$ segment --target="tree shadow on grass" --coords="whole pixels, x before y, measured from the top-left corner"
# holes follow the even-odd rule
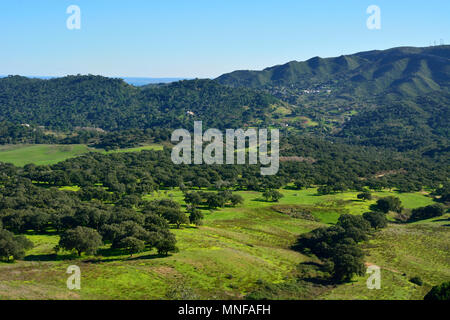
[[[154,253],[156,254],[148,254],[148,255],[129,257],[131,256],[125,257],[120,257],[104,259],[100,257],[96,259],[91,259],[85,260],[82,262],[96,264],[111,262],[115,262],[119,261],[124,262],[129,261],[146,260],[150,260],[169,257],[171,255],[165,255]]]
[[[337,283],[330,278],[322,278],[316,277],[318,278],[312,277],[303,277],[299,279],[302,280],[302,281],[316,285],[327,286],[335,286]]]
[[[193,225],[189,224],[182,224],[179,228],[174,224],[169,224],[169,229],[171,230],[175,230],[192,229],[198,229],[198,226]]]
[[[282,189],[289,190],[297,191],[301,191],[304,189],[298,189],[297,187],[293,186],[286,186]]]
[[[304,282],[310,283],[314,285],[327,286],[331,286],[337,283],[330,277],[326,275],[325,268],[322,264],[315,262],[309,261],[311,262],[303,262],[299,264],[299,268],[310,275],[300,276],[299,279]],[[315,274],[319,274],[317,276],[313,276],[310,274]],[[321,276],[320,273],[324,273]]]
[[[433,220],[433,222],[442,222],[446,221],[450,222],[450,218],[443,218],[439,219]]]
[[[78,256],[73,254],[60,255],[54,254],[43,254],[39,255],[29,255],[27,256],[22,260],[27,261],[31,261],[38,262],[36,261],[42,262],[59,261],[74,260],[78,258]]]
[[[6,265],[10,265],[15,263],[18,260],[11,260],[13,259],[8,260],[4,259],[0,259],[0,266],[4,264]]]
[[[32,236],[35,236],[39,235],[46,236],[52,236],[59,235],[59,234],[56,230],[52,229],[47,229],[46,231],[42,231],[28,230],[20,234]]]
[[[96,252],[98,256],[107,257],[122,256],[127,254],[125,250],[118,248],[109,248],[105,249],[100,249]]]
[[[268,201],[263,198],[255,198],[250,201],[257,202],[272,203],[276,203],[272,201]]]

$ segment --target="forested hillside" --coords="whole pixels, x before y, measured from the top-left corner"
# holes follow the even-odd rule
[[[205,127],[215,127],[221,129],[251,126],[283,128],[283,134],[298,133],[324,137],[331,140],[341,140],[346,143],[394,149],[398,151],[418,151],[424,155],[440,156],[448,154],[449,140],[448,124],[450,117],[450,45],[424,48],[403,47],[380,51],[372,51],[334,58],[313,58],[304,62],[293,62],[259,71],[238,71],[224,75],[215,80],[188,80],[165,84],[136,87],[126,84],[122,79],[112,79],[99,76],[73,76],[44,80],[13,76],[0,79],[0,119],[4,124],[0,137],[1,143],[86,143],[107,148],[128,147],[145,141],[145,135],[151,133],[153,140],[166,140],[169,133],[160,131],[183,127],[190,129],[195,120],[202,120]],[[48,130],[63,132],[67,135],[48,135]],[[105,138],[104,131],[115,132]]]
[[[297,128],[302,127],[297,124],[298,116],[306,116],[316,125],[308,128],[309,131],[331,137],[346,138],[345,142],[393,148],[400,151],[434,147],[443,150],[448,149],[450,110],[449,98],[450,86],[450,46],[437,46],[423,48],[403,47],[380,51],[363,52],[334,58],[313,58],[304,62],[292,62],[258,71],[237,71],[223,75],[216,79],[220,83],[233,87],[247,87],[270,93],[291,105],[291,114],[284,114],[284,121]]]
[[[235,89],[223,86],[211,80],[198,80],[182,81],[162,86],[139,88],[128,85],[122,80],[88,75],[90,76],[71,76],[49,80],[31,79],[15,76],[0,79],[0,121],[7,121],[17,124],[30,124],[58,130],[72,130],[77,127],[94,127],[109,131],[129,129],[142,129],[154,127],[171,128],[185,127],[192,124],[194,119],[203,120],[205,124],[211,127],[241,127],[246,124],[264,123],[270,112],[272,104],[281,104],[277,99],[267,94],[254,92],[243,88]]]
[[[401,151],[425,148],[427,151],[431,148],[440,148],[445,149],[448,145],[450,137],[450,132],[448,123],[450,119],[450,96],[449,92],[436,92],[411,99],[380,100],[376,106],[368,108],[363,112],[357,114],[344,124],[337,136],[348,138],[348,142],[358,143],[366,145],[383,146],[397,149]]]

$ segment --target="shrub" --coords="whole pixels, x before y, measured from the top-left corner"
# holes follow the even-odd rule
[[[423,285],[423,281],[422,280],[419,276],[416,276],[409,279],[410,282],[415,284],[421,286]]]
[[[10,258],[13,257],[13,260],[20,259],[25,256],[25,250],[29,249],[33,247],[33,243],[24,236],[16,236],[11,232],[0,228],[0,258],[10,261]]]
[[[401,204],[401,200],[397,197],[391,196],[387,196],[389,197],[385,197],[378,200],[375,206],[375,209],[382,212],[387,213],[390,211],[393,211],[399,213],[401,212],[403,208]]]
[[[202,224],[202,221],[204,217],[203,213],[199,210],[194,208],[191,212],[189,217],[190,223],[192,223],[198,226]]]
[[[441,284],[442,285],[435,286],[425,295],[424,300],[442,300],[449,301],[450,299],[450,281],[449,281]]]
[[[414,209],[413,208],[411,216],[408,220],[413,221],[423,220],[435,217],[442,216],[444,213],[444,208],[442,205],[438,204],[434,204],[424,207],[422,207]]]
[[[367,212],[363,214],[363,218],[369,222],[372,228],[377,229],[386,227],[388,222],[386,217],[384,213],[378,212]]]
[[[358,194],[357,197],[358,199],[367,200],[371,200],[372,198],[372,194],[368,191],[363,191],[363,192]]]

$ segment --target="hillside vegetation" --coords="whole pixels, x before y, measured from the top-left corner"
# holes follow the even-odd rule
[[[0,121],[6,121],[18,124],[37,125],[60,131],[74,130],[78,127],[97,128],[108,131],[154,128],[176,128],[192,126],[194,120],[202,120],[206,126],[222,128],[242,127],[246,124],[264,123],[272,108],[272,104],[282,104],[277,99],[267,94],[254,92],[243,88],[229,88],[210,80],[198,80],[182,81],[167,85],[138,88],[127,84],[122,80],[89,75],[90,76],[71,76],[49,80],[31,79],[15,76],[0,79]]]
[[[267,68],[261,71],[237,71],[220,76],[217,81],[224,84],[236,87],[242,87],[259,88],[282,87],[298,89],[329,88],[340,93],[346,93],[359,96],[376,95],[388,93],[395,93],[405,95],[418,95],[440,90],[448,89],[450,85],[450,46],[426,47],[425,48],[403,47],[380,51],[374,51],[364,52],[332,58],[325,58],[315,57],[303,62],[292,61],[286,64]]]
[[[449,204],[450,200],[449,126],[450,112],[449,70],[450,46],[422,48],[396,48],[325,59],[317,57],[304,62],[293,62],[259,71],[237,71],[214,80],[190,80],[136,87],[127,84],[122,80],[90,75],[43,80],[12,76],[0,80],[0,299],[421,299],[434,287],[434,295],[444,296],[450,274]],[[208,165],[175,164],[171,159],[171,134],[173,129],[184,128],[191,131],[195,120],[203,120],[203,129],[280,128],[280,164],[276,175],[261,175],[262,164]],[[82,274],[81,291],[71,291],[66,288],[67,268],[70,264],[80,266]],[[368,290],[366,268],[372,265],[381,267],[381,290]]]
[[[322,58],[316,57],[303,62],[292,62],[258,71],[237,71],[223,75],[216,79],[220,83],[233,87],[246,87],[268,92],[289,103],[292,107],[282,120],[294,127],[306,129],[298,117],[305,116],[317,124],[311,128],[306,126],[307,131],[339,138],[345,137],[347,142],[359,144],[380,146],[402,150],[414,150],[424,147],[437,148],[441,153],[448,147],[450,138],[447,124],[450,118],[449,96],[450,82],[450,45],[424,48],[401,47],[382,51],[370,51],[332,58]]]

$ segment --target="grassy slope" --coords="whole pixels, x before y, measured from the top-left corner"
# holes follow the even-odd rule
[[[272,204],[261,201],[261,194],[252,192],[239,192],[245,199],[245,204],[237,208],[226,208],[212,212],[204,210],[206,216],[204,225],[198,228],[189,227],[174,231],[177,237],[180,252],[168,257],[158,257],[154,251],[146,252],[131,258],[126,255],[114,255],[106,246],[101,252],[103,257],[83,257],[78,259],[68,253],[59,255],[57,262],[52,255],[52,247],[58,242],[58,236],[28,235],[36,245],[24,260],[13,264],[0,263],[0,298],[105,299],[224,298],[237,299],[259,287],[261,282],[280,284],[293,284],[299,263],[313,260],[288,248],[298,235],[323,225],[322,223],[289,217],[271,210]],[[324,287],[319,290],[310,283],[280,292],[280,296],[297,299],[310,298],[330,298],[349,299],[353,298],[396,299],[419,298],[432,286],[450,277],[448,255],[449,237],[445,223],[427,221],[419,224],[405,225],[392,225],[375,236],[371,242],[367,262],[382,266],[382,290],[370,291],[365,286],[365,277],[357,278],[354,283],[336,287]],[[314,189],[300,191],[282,190],[285,196],[279,204],[300,204],[304,206],[319,205],[320,210],[313,213],[324,222],[335,222],[339,214],[346,212],[361,214],[372,202],[354,201],[357,193],[351,192],[330,196],[316,196]],[[64,271],[71,264],[80,265],[82,272],[82,291],[68,291],[65,284],[68,275]],[[406,201],[405,206],[431,203],[430,199],[418,193],[401,195]],[[181,191],[169,191],[147,196],[148,199],[171,196],[183,204]],[[420,275],[426,283],[421,289],[407,281],[408,277]],[[403,271],[407,273],[407,277],[402,276]]]
[[[92,151],[105,153],[126,152],[138,152],[144,150],[163,150],[163,145],[153,144],[140,147],[114,150],[106,152],[106,151],[99,149],[92,149],[85,145],[44,145],[8,145],[0,146],[0,162],[12,163],[17,166],[23,166],[30,163],[33,163],[37,165],[49,165],[57,163],[67,159],[75,157]]]
[[[17,166],[23,166],[30,163],[33,163],[37,165],[48,165],[57,163],[66,159],[78,156],[85,153],[89,152],[89,148],[85,145],[8,145],[0,147],[0,161],[2,162],[11,163]]]

